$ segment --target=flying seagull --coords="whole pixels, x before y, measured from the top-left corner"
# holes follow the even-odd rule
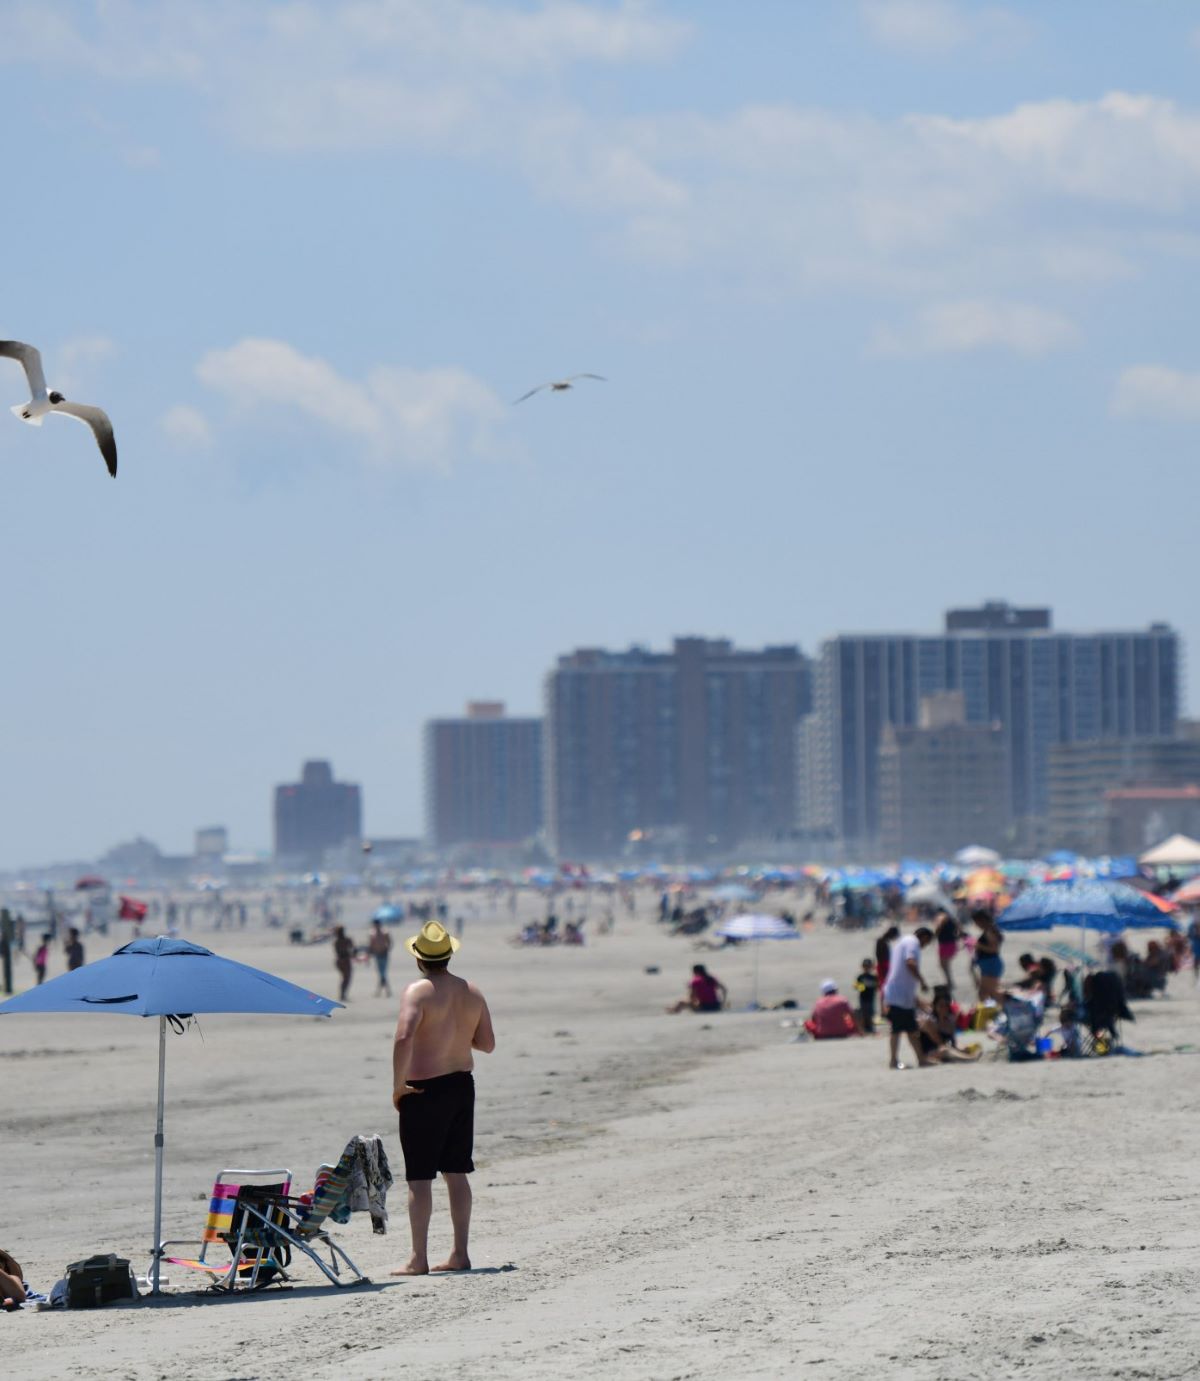
[[[0,356],[12,358],[20,362],[25,372],[31,392],[30,402],[10,408],[13,413],[31,425],[40,426],[44,415],[54,412],[72,417],[82,422],[92,430],[110,475],[115,478],[117,473],[117,451],[112,425],[106,413],[97,407],[67,401],[59,391],[47,390],[40,353],[34,346],[19,341],[0,341]]]
[[[523,401],[546,389],[557,392],[568,391],[573,387],[575,380],[586,378],[601,381],[606,381],[605,377],[592,373],[578,373],[565,378],[545,383],[534,388],[514,401],[514,405]]]

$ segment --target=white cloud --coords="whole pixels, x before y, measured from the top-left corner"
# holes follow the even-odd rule
[[[872,344],[875,351],[882,354],[915,355],[970,352],[982,349],[1002,349],[1029,356],[1038,356],[1070,345],[1078,341],[1079,333],[1072,323],[1057,313],[1030,304],[979,300],[963,300],[929,305],[919,310],[911,322],[900,328],[885,326],[877,329]]]
[[[183,446],[200,447],[208,445],[211,441],[211,429],[205,415],[197,409],[188,405],[176,405],[169,409],[162,419],[163,430],[172,440]]]
[[[197,365],[198,378],[242,411],[279,409],[304,416],[355,437],[370,459],[443,469],[462,456],[489,457],[504,451],[496,431],[508,410],[489,387],[462,369],[447,367],[422,370],[390,365],[376,366],[361,380],[347,378],[324,359],[304,354],[285,341],[248,337],[227,348],[208,352]]]
[[[915,299],[1037,299],[1047,283],[1089,285],[1137,275],[1154,256],[1171,255],[1170,232],[1190,228],[1200,199],[1200,113],[1159,97],[1114,92],[1095,100],[1047,99],[964,120],[930,112],[885,119],[789,104],[747,105],[714,115],[679,109],[620,115],[588,104],[588,83],[571,80],[581,65],[668,61],[686,41],[689,30],[648,0],[601,5],[555,0],[536,5],[465,0],[335,0],[254,6],[222,0],[192,7],[117,0],[84,11],[50,0],[10,5],[0,60],[82,67],[115,81],[167,83],[196,97],[232,143],[291,156],[317,151],[365,159],[416,152],[480,164],[525,182],[539,197],[572,205],[620,252],[670,268],[713,267],[757,291],[880,290]],[[875,32],[926,46],[993,43],[1014,14],[1003,7],[950,0],[869,0],[861,11]]]
[[[1161,365],[1140,365],[1127,368],[1119,376],[1111,404],[1111,410],[1117,416],[1200,422],[1200,372],[1189,373]]]
[[[1027,35],[1027,25],[1013,12],[997,6],[967,5],[948,0],[862,0],[860,11],[868,34],[876,41],[888,47],[923,57],[941,57],[974,42],[992,50],[1017,48]]]
[[[116,350],[115,342],[106,336],[94,334],[73,337],[62,344],[51,356],[43,360],[49,385],[69,394],[81,385],[86,387],[96,375],[96,367],[113,356]]]

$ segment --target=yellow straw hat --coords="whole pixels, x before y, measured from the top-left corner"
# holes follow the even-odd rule
[[[459,940],[451,936],[441,924],[435,921],[431,921],[424,924],[419,934],[406,940],[405,947],[409,953],[419,960],[438,961],[446,959],[460,948]]]

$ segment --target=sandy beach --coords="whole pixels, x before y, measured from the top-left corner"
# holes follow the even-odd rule
[[[24,1312],[1,1321],[6,1374],[22,1378],[424,1377],[449,1371],[463,1377],[695,1377],[1008,1375],[1169,1378],[1194,1370],[1200,1291],[1195,1154],[1200,1007],[1190,972],[1174,977],[1165,998],[1136,1004],[1129,1040],[1145,1057],[1016,1065],[986,1057],[977,1065],[888,1072],[885,1039],[793,1043],[785,1011],[665,1016],[696,958],[708,960],[740,1008],[751,996],[750,950],[703,955],[656,930],[649,899],[584,948],[516,949],[509,914],[469,918],[456,970],[480,982],[494,1010],[499,1049],[480,1061],[471,1275],[392,1280],[408,1246],[403,1184],[393,1189],[386,1237],[359,1214],[337,1236],[374,1284],[338,1292],[302,1261],[291,1289],[235,1298],[208,1296],[175,1269],[164,1301],[90,1312]],[[151,1236],[156,1036],[152,1021],[99,1017],[4,1017],[4,1246],[20,1260],[33,1287],[47,1290],[70,1260],[111,1249],[146,1267]],[[199,1232],[214,1175],[225,1166],[289,1166],[299,1187],[356,1132],[382,1132],[400,1178],[389,1066],[395,1002],[373,996],[374,972],[357,968],[349,1007],[328,1021],[216,1016],[168,1043],[165,1229],[173,1238]],[[810,1005],[826,974],[847,985],[870,945],[863,936],[820,928],[800,941],[763,947],[761,997]],[[337,991],[330,949],[290,946],[278,930],[211,934],[200,926],[187,937],[331,995]],[[448,1247],[450,1225],[438,1186],[430,1250]],[[349,918],[355,938],[365,938],[366,900]],[[398,953],[392,977],[406,980],[410,961]],[[89,937],[89,958],[107,953],[105,939]]]

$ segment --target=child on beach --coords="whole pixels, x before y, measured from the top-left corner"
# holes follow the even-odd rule
[[[48,964],[50,941],[50,933],[43,933],[40,943],[33,956],[33,963],[35,968],[37,985],[41,985],[44,981]]]
[[[865,1036],[873,1033],[878,984],[874,961],[869,958],[862,960],[862,967],[856,978],[854,986],[859,995],[859,1015],[860,1029]]]

